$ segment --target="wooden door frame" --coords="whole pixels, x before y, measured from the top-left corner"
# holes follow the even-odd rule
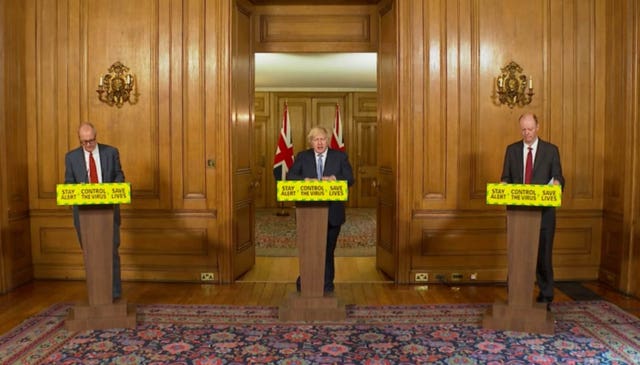
[[[394,280],[397,284],[399,277],[399,253],[398,246],[399,232],[393,232],[395,250],[393,256],[395,263],[395,271]],[[232,257],[233,253],[226,249],[221,252],[223,262],[228,262],[231,266],[227,272],[233,273],[233,262]],[[382,8],[394,7],[395,12],[397,8],[396,0],[380,0],[375,12]],[[324,50],[322,48],[314,49],[307,44],[297,51],[310,51],[310,49],[319,53],[332,51],[330,49]],[[227,228],[229,233],[229,237],[233,237],[233,231],[236,222],[233,221],[233,214],[230,214],[230,219]],[[398,199],[396,199],[394,209],[396,211],[394,227],[398,227],[399,214],[398,207],[399,206]],[[233,200],[226,200],[229,205],[224,209],[232,213],[233,211]],[[400,112],[400,107],[396,101],[394,111],[394,115],[399,118]],[[227,176],[230,184],[226,190],[230,190],[234,184],[233,175]],[[400,62],[396,62],[395,74],[399,76],[400,68]],[[234,282],[236,278],[230,278],[222,277],[222,282]],[[252,45],[256,40],[256,32],[252,32],[250,38]],[[233,65],[233,52],[229,52],[229,62]],[[394,179],[397,187],[399,173],[397,170]],[[318,2],[314,2],[313,0],[309,0],[309,6],[318,5]],[[229,142],[233,143],[232,137],[234,133],[228,133]],[[230,104],[233,105],[234,101],[234,96],[230,94]],[[400,131],[396,128],[396,141],[399,137]],[[396,43],[396,54],[399,54],[399,45]],[[230,30],[232,33],[234,29],[234,24],[230,24]],[[251,47],[253,55],[257,51],[255,47]],[[401,154],[396,155],[396,166],[398,166],[397,161]],[[354,4],[362,4],[362,1],[354,1]],[[338,51],[347,52],[348,50],[342,48]],[[247,2],[243,0],[236,0],[246,4]],[[290,49],[289,52],[295,51],[295,49]],[[377,45],[375,51],[378,52]],[[253,114],[250,118],[255,118]],[[356,52],[361,50],[352,50]],[[233,35],[230,35],[231,40]],[[279,52],[275,50],[272,52]],[[255,96],[255,90],[253,92]],[[232,158],[232,156],[227,157]]]

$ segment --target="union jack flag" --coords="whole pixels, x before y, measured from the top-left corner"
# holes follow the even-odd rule
[[[290,167],[292,166],[294,158],[294,153],[293,144],[291,138],[290,122],[287,102],[285,102],[284,106],[283,121],[282,126],[277,144],[276,152],[274,158],[273,172],[276,180],[286,180],[286,175]]]
[[[340,109],[338,103],[336,105],[335,125],[334,125],[332,138],[330,144],[330,148],[335,150],[339,150],[343,152],[346,150],[343,140],[343,131],[341,119],[340,114]]]

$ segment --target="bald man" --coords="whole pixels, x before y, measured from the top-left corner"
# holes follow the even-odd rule
[[[94,182],[99,183],[124,182],[125,178],[120,162],[118,150],[112,146],[97,143],[97,131],[91,123],[83,123],[79,126],[78,133],[80,147],[68,152],[65,157],[65,184],[84,183]],[[120,242],[120,213],[119,206],[115,204],[114,209],[113,250],[113,299],[118,299],[121,295],[120,258],[118,253]],[[82,246],[80,231],[78,206],[73,206],[74,225],[76,229],[80,243]],[[95,167],[91,167],[91,158]]]
[[[509,145],[506,150],[501,181],[505,183],[526,184],[552,184],[564,186],[565,182],[562,172],[559,151],[557,146],[542,140],[538,136],[539,123],[535,114],[528,113],[522,115],[519,119],[519,124],[522,140]],[[556,216],[554,207],[543,207],[541,211],[541,223],[536,270],[536,278],[539,289],[539,293],[536,299],[538,303],[547,303],[547,310],[554,297],[554,276],[552,264],[552,253],[555,228]],[[531,172],[527,175],[527,156],[531,153]]]

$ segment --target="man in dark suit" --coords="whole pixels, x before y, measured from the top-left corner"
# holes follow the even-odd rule
[[[297,155],[291,168],[287,174],[287,180],[346,180],[349,187],[355,182],[347,154],[338,150],[329,149],[328,131],[324,127],[316,126],[308,133],[308,141],[311,148],[301,152]],[[326,250],[324,288],[325,292],[332,292],[334,288],[335,267],[334,260],[334,254],[341,226],[346,220],[344,202],[329,202],[328,226]],[[300,280],[298,276],[297,287],[300,291]]]
[[[121,168],[118,150],[111,146],[97,143],[97,133],[95,127],[89,123],[82,123],[78,130],[78,135],[81,146],[68,152],[65,157],[65,184],[80,183],[97,183],[124,182],[124,174]],[[120,242],[120,215],[119,206],[115,204],[114,209],[113,250],[113,299],[121,298],[121,291],[120,258],[118,253]],[[78,206],[73,206],[74,224],[82,247],[80,231]]]
[[[565,182],[562,171],[558,147],[538,138],[538,118],[533,114],[529,113],[522,115],[519,119],[520,128],[523,139],[508,146],[506,150],[501,181],[505,183],[525,184],[552,184],[564,186]],[[556,218],[555,208],[551,207],[541,208],[541,223],[536,271],[536,276],[539,292],[536,302],[547,303],[548,308],[553,299],[554,289],[554,283],[552,261],[552,252]]]

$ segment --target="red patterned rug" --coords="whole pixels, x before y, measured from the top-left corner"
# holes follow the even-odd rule
[[[320,364],[640,364],[640,321],[607,301],[566,302],[554,304],[552,309],[556,317],[555,336],[516,332],[481,329],[482,315],[489,309],[489,304],[397,306],[347,306],[347,320],[340,323],[284,323],[277,321],[277,307],[254,307],[187,305],[138,305],[138,324],[136,329],[113,329],[70,333],[62,327],[70,304],[55,305],[26,321],[0,338],[0,364],[7,364]]]
[[[284,210],[290,214],[286,216],[277,216],[278,209],[256,209],[256,255],[261,256],[269,256],[288,257],[297,256],[296,239],[295,207]],[[346,223],[342,226],[336,249],[336,256],[375,256],[376,232],[376,211],[372,208],[347,208],[346,215]]]

